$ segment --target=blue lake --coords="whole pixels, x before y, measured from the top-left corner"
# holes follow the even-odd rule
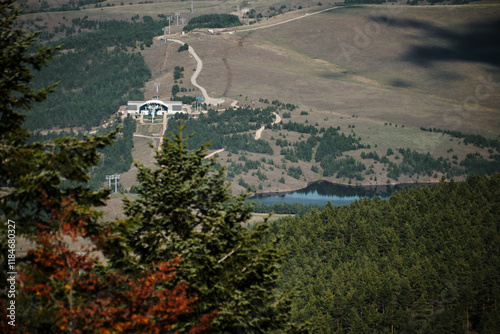
[[[385,186],[369,187],[365,187],[347,186],[335,184],[325,181],[320,181],[311,184],[304,188],[293,192],[273,194],[258,194],[253,196],[248,200],[256,200],[268,205],[275,203],[287,203],[291,204],[296,203],[324,205],[329,202],[335,205],[346,205],[363,197],[373,198],[375,195],[382,199],[387,199],[393,192],[407,187],[422,186],[422,184],[412,185]]]

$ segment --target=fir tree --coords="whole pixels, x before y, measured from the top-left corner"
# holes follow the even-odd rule
[[[173,269],[181,257],[167,259],[150,264],[145,270],[132,275],[97,265],[97,259],[70,249],[69,243],[77,238],[87,238],[90,246],[85,252],[95,251],[94,245],[105,247],[105,242],[116,237],[111,229],[101,226],[97,221],[99,214],[92,206],[102,205],[109,195],[107,190],[93,192],[87,186],[89,169],[96,165],[99,160],[98,150],[112,143],[116,133],[80,139],[65,137],[42,143],[28,143],[30,133],[22,127],[25,117],[19,110],[30,109],[34,103],[43,101],[55,85],[39,90],[31,89],[32,69],[40,70],[54,54],[55,50],[41,47],[36,52],[31,49],[38,35],[13,29],[12,23],[20,13],[11,0],[0,3],[0,64],[2,71],[0,78],[0,197],[0,219],[14,221],[16,239],[23,237],[36,241],[35,249],[28,252],[29,256],[16,258],[16,263],[0,267],[0,278],[6,283],[7,271],[19,273],[16,282],[16,326],[7,323],[7,306],[12,304],[12,297],[7,298],[6,289],[0,290],[0,332],[47,333],[88,333],[103,332],[162,333],[175,331],[178,316],[191,312],[197,297],[187,298],[187,284],[169,284],[175,276]],[[7,256],[16,255],[7,240],[7,223],[0,225],[0,262],[7,265]],[[191,317],[190,333],[203,332],[215,313]]]
[[[33,70],[40,70],[54,55],[56,49],[40,47],[34,53],[32,47],[36,41],[38,34],[12,28],[12,24],[21,11],[13,6],[14,1],[10,0],[0,4],[0,67],[3,71],[0,80],[0,185],[5,191],[0,194],[0,212],[10,219],[18,219],[23,222],[22,229],[18,233],[24,233],[33,217],[40,216],[38,209],[42,200],[42,193],[60,202],[63,197],[74,196],[78,202],[87,205],[102,205],[108,191],[92,192],[83,184],[89,180],[88,172],[91,167],[97,164],[99,157],[97,150],[113,143],[116,130],[105,136],[98,136],[81,140],[65,137],[42,143],[28,143],[30,133],[22,127],[25,117],[20,111],[32,109],[34,103],[46,100],[47,94],[54,91],[56,84],[37,90],[32,89]],[[61,187],[62,178],[76,186],[68,188]]]
[[[251,207],[244,202],[248,195],[231,196],[229,185],[225,180],[225,169],[215,171],[215,160],[205,160],[207,144],[192,152],[187,149],[186,139],[181,135],[184,125],[180,125],[180,133],[173,140],[166,138],[156,154],[158,168],[153,170],[138,164],[139,197],[136,201],[125,200],[125,209],[128,219],[114,225],[122,235],[122,239],[110,248],[108,254],[112,264],[119,267],[126,267],[133,271],[157,261],[182,256],[176,278],[190,282],[188,293],[198,298],[194,314],[209,314],[216,311],[218,315],[213,321],[210,333],[225,333],[266,332],[279,329],[296,330],[288,321],[289,299],[275,292],[278,264],[282,255],[276,248],[277,240],[263,241],[269,227],[268,223],[259,224],[253,230],[243,227],[250,217]],[[194,321],[190,316],[181,317],[177,329],[180,333],[187,331]]]

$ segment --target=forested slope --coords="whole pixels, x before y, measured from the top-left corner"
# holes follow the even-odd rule
[[[500,326],[500,234],[500,174],[490,177],[473,177],[462,183],[442,183],[436,186],[403,190],[392,195],[389,200],[365,199],[348,206],[334,207],[329,205],[322,211],[316,211],[301,217],[282,219],[274,225],[274,233],[283,236],[282,246],[291,252],[282,269],[282,289],[299,291],[293,304],[295,321],[312,320],[316,333],[435,333],[497,333]]]
[[[100,158],[99,163],[94,166],[90,172],[90,179],[88,183],[91,189],[96,190],[102,187],[106,175],[121,173],[128,171],[132,163],[133,134],[136,129],[136,122],[132,117],[128,116],[126,118],[116,117],[114,121],[110,123],[108,127],[100,127],[97,131],[97,135],[106,135],[120,126],[122,130],[119,132],[113,145],[98,150]],[[29,140],[30,143],[41,142],[45,142],[63,137],[75,137],[79,140],[83,140],[83,134],[79,133],[62,131],[60,132],[49,132],[43,135],[39,132],[32,134]]]
[[[88,20],[73,21],[72,30],[81,29],[95,29],[96,31],[84,32],[58,40],[56,44],[61,44],[62,47],[58,55],[48,66],[38,73],[34,80],[34,86],[38,88],[56,82],[60,82],[56,92],[50,95],[46,101],[35,106],[28,114],[25,125],[29,130],[71,127],[81,127],[88,128],[101,124],[129,100],[141,100],[145,97],[140,89],[149,78],[151,73],[140,53],[136,52],[136,47],[144,48],[151,45],[153,37],[161,33],[161,28],[165,25],[165,21],[156,21],[146,16],[143,21],[134,23],[116,21],[100,22]]]
[[[191,19],[188,23],[183,29],[185,31],[189,31],[200,28],[223,28],[227,27],[240,26],[241,24],[240,20],[239,20],[238,16],[230,14],[207,14],[198,16]]]

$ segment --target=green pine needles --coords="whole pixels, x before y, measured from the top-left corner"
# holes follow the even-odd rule
[[[139,198],[134,201],[125,199],[125,211],[128,219],[113,224],[122,237],[108,250],[112,265],[135,271],[140,267],[178,256],[182,258],[177,276],[178,280],[189,282],[189,294],[198,298],[195,312],[183,318],[176,329],[180,332],[188,331],[194,322],[196,314],[217,314],[209,333],[232,333],[267,332],[271,330],[297,331],[296,327],[288,322],[289,299],[276,291],[278,266],[284,253],[277,251],[277,237],[264,242],[269,228],[267,223],[259,224],[253,229],[242,227],[251,216],[251,206],[243,202],[249,195],[231,196],[229,185],[225,180],[225,169],[214,170],[215,160],[205,160],[208,143],[193,152],[187,149],[186,138],[181,134],[184,127],[181,123],[180,131],[173,140],[166,137],[161,147],[156,153],[157,169],[150,169],[138,163]]]
[[[113,143],[118,129],[104,136],[85,137],[81,140],[64,137],[41,143],[28,143],[30,133],[23,128],[25,117],[19,110],[28,110],[55,90],[55,84],[39,90],[31,89],[32,72],[46,65],[54,55],[54,49],[41,47],[34,53],[29,51],[37,35],[14,29],[11,23],[21,12],[13,6],[13,0],[0,4],[0,66],[3,70],[0,80],[0,218],[16,220],[16,237],[39,240],[36,252],[19,259],[19,272],[24,275],[23,286],[19,291],[17,315],[21,332],[73,332],[80,318],[85,320],[84,327],[78,330],[88,334],[103,321],[119,332],[126,325],[138,332],[145,326],[161,326],[161,332],[192,333],[229,333],[300,332],[298,328],[289,322],[290,298],[276,289],[278,267],[284,253],[277,250],[278,238],[270,238],[269,225],[265,222],[250,229],[243,227],[250,217],[252,207],[244,202],[248,195],[232,196],[224,176],[225,170],[215,170],[215,161],[205,159],[207,144],[194,151],[188,150],[182,131],[172,139],[165,139],[156,157],[158,168],[150,169],[138,164],[139,198],[135,201],[125,200],[126,219],[107,223],[98,222],[100,214],[92,208],[103,204],[109,198],[109,190],[93,191],[87,186],[89,170],[99,163],[99,150]],[[107,266],[97,264],[95,260],[69,250],[67,241],[56,239],[64,234],[86,239],[106,256]],[[7,246],[7,225],[2,223],[0,227],[0,261],[6,263]],[[160,264],[179,262],[174,275],[160,271]],[[0,313],[6,314],[5,291],[0,291]],[[0,272],[0,277],[5,283],[7,274],[5,265]],[[124,309],[131,313],[130,319],[121,319]],[[6,332],[5,321],[0,321],[0,331]],[[93,317],[85,316],[90,309]],[[167,280],[157,281],[167,274]],[[143,314],[152,310],[154,314]]]

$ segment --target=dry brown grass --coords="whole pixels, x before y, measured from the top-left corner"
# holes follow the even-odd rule
[[[405,7],[396,18],[401,21],[415,22],[431,28],[419,29],[410,26],[406,28],[379,25],[380,31],[348,58],[344,56],[341,45],[355,45],[357,31],[364,31],[373,13],[383,12],[383,7],[346,8],[321,14],[312,18],[293,22],[280,26],[254,32],[247,40],[279,46],[282,53],[290,58],[296,54],[310,57],[307,63],[293,67],[303,69],[307,78],[302,81],[303,95],[320,91],[323,97],[316,102],[306,100],[324,110],[326,101],[343,109],[351,106],[381,119],[404,120],[417,126],[426,123],[444,127],[455,126],[443,118],[443,113],[463,103],[464,99],[473,94],[480,83],[477,78],[496,74],[499,70],[486,63],[455,60],[445,60],[421,66],[406,59],[413,48],[442,41],[438,33],[445,34],[439,29],[447,29],[460,35],[471,24],[493,20],[499,15],[500,7],[465,7],[455,6],[430,8],[426,7]],[[459,128],[465,131],[489,131],[493,136],[499,123],[498,108],[500,96],[498,88],[490,97],[480,101],[481,107],[474,115],[460,124]],[[323,64],[332,64],[333,69],[323,69],[322,73],[312,66],[318,59]],[[317,88],[335,85],[335,91]],[[380,114],[379,102],[384,106],[385,112]],[[360,86],[347,85],[347,82],[364,84]],[[316,85],[310,83],[307,79],[315,79]],[[289,90],[294,86],[288,85]]]
[[[277,99],[299,105],[299,109],[293,112],[291,121],[317,123],[319,127],[339,126],[347,134],[352,133],[348,125],[355,125],[353,131],[363,144],[372,146],[364,152],[375,151],[382,157],[388,149],[411,148],[423,153],[429,152],[435,157],[457,155],[460,161],[468,153],[479,152],[488,156],[486,150],[464,145],[449,136],[419,131],[419,127],[434,127],[481,134],[496,139],[500,134],[500,89],[497,85],[488,97],[480,100],[478,109],[457,117],[450,117],[450,111],[464,110],[464,99],[475,96],[480,77],[487,78],[491,74],[494,82],[500,82],[500,69],[492,62],[463,60],[469,52],[458,53],[456,59],[445,58],[420,64],[412,52],[420,47],[440,45],[445,48],[453,48],[456,41],[465,36],[481,23],[493,21],[500,17],[500,5],[494,3],[487,5],[480,2],[465,6],[403,6],[399,12],[390,11],[392,25],[379,23],[377,30],[364,30],[373,26],[372,16],[388,14],[386,6],[370,6],[337,9],[274,27],[231,35],[212,35],[205,31],[192,32],[184,36],[175,36],[193,46],[205,65],[197,81],[214,97],[238,100],[240,105],[250,104],[251,99]],[[174,65],[184,66],[183,87],[192,88],[189,79],[195,63],[187,52],[177,53],[178,44],[157,42],[153,46],[141,52],[152,71],[152,78],[145,86],[146,99],[156,95],[155,82],[161,82],[160,98],[168,100],[173,82],[172,74]],[[246,183],[257,186],[262,183],[264,192],[294,190],[322,176],[311,171],[311,163],[286,163],[287,167],[300,166],[304,174],[300,181],[289,177],[281,166],[281,156],[270,137],[278,138],[279,131],[264,130],[261,138],[270,141],[275,151],[273,157],[250,153],[246,155],[248,159],[259,160],[263,157],[275,160],[275,167],[266,164],[261,168],[269,179],[261,182],[251,171],[242,177]],[[127,19],[136,14],[156,17],[158,13],[181,12],[183,17],[190,18],[187,2],[165,2],[152,4],[119,6],[120,1],[112,0],[115,6],[74,12],[43,14],[54,22],[89,15],[89,19]],[[234,3],[227,1],[195,2],[196,14],[234,11]],[[283,21],[324,8],[313,6],[316,2],[303,2],[304,10],[287,13],[246,28]],[[154,154],[145,144],[147,139],[135,137],[134,159],[152,165]],[[360,31],[371,34],[354,52],[346,58],[341,45],[355,46]],[[370,160],[363,160],[367,167],[373,163],[379,185],[387,182],[385,167]],[[273,4],[270,0],[258,0],[251,5],[259,11],[263,11]],[[121,180],[126,189],[135,183],[133,169],[129,174],[123,175]],[[302,140],[297,133],[281,131],[288,140],[295,141]],[[221,152],[218,161],[227,166],[228,152]],[[233,182],[233,192],[238,193],[244,190],[237,183],[239,174]],[[361,151],[345,153],[359,158]],[[349,180],[327,179],[347,184]],[[301,117],[300,110],[308,111],[309,115]],[[368,177],[363,184],[376,183]],[[180,27],[173,26],[173,33],[180,32]],[[152,135],[153,130],[138,130]],[[286,184],[277,182],[283,175]],[[232,154],[232,160],[237,161],[239,155]],[[192,91],[188,95],[199,95],[199,91]],[[289,8],[299,3],[291,0]],[[400,178],[403,182],[417,179]],[[435,180],[421,178],[417,181]]]
[[[199,95],[200,93],[191,83],[190,78],[196,66],[196,62],[192,56],[186,51],[182,52],[177,51],[180,45],[176,43],[170,42],[165,43],[159,40],[155,40],[153,46],[142,51],[140,51],[151,70],[152,76],[145,86],[145,96],[147,100],[156,96],[156,88],[153,83],[160,82],[159,93],[161,100],[169,100],[171,96],[171,90],[173,85],[177,84],[181,87],[187,88],[188,92],[177,94]],[[180,79],[177,83],[174,82],[173,75],[175,66],[179,66],[184,67],[184,78]]]
[[[133,161],[140,163],[150,168],[155,168],[154,161],[155,153],[153,149],[150,147],[150,143],[158,147],[158,140],[140,137],[134,137],[134,146],[132,152]],[[137,184],[136,176],[138,171],[137,167],[132,165],[129,171],[122,174],[121,173],[120,182],[125,190],[129,191],[132,186]]]

